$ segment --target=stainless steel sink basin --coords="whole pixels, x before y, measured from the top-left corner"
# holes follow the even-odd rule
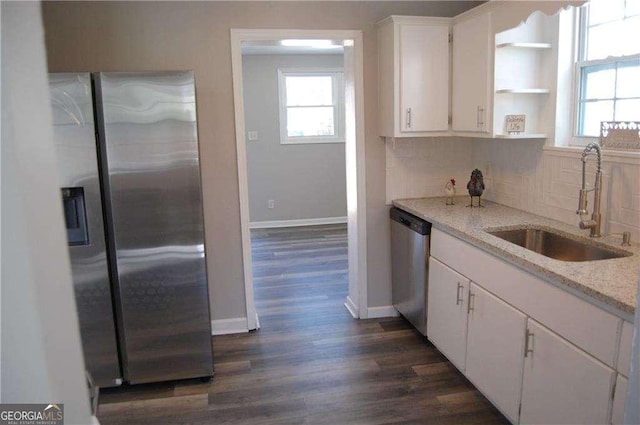
[[[541,228],[516,228],[518,229],[487,231],[487,233],[545,256],[558,260],[575,262],[584,261],[591,261],[625,257],[633,254],[625,251],[610,249],[595,245],[590,241],[580,241],[563,235],[552,230]]]

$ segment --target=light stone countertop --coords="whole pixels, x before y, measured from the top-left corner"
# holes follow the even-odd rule
[[[578,229],[578,216],[574,226],[487,201],[483,201],[484,208],[468,208],[469,197],[456,197],[454,206],[446,206],[444,196],[435,198],[403,199],[393,201],[393,205],[432,223],[434,227],[459,238],[551,283],[559,287],[592,300],[627,320],[632,320],[636,305],[636,295],[640,269],[640,245],[634,240],[631,246],[621,247],[621,236],[607,236],[596,239],[589,239],[587,230]],[[633,253],[632,256],[614,259],[578,262],[569,262],[552,259],[486,233],[484,229],[493,229],[526,226],[542,226],[556,229],[587,242]]]

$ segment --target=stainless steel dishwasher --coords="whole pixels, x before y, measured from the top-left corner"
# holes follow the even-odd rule
[[[390,210],[391,226],[392,285],[392,303],[402,316],[409,320],[421,334],[426,336],[428,279],[428,269],[431,223],[410,214],[392,206]]]

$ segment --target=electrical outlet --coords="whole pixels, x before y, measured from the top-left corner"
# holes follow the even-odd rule
[[[274,209],[275,207],[275,200],[268,200],[268,209]]]
[[[248,140],[251,141],[257,141],[258,139],[258,132],[256,131],[249,131],[248,134]]]

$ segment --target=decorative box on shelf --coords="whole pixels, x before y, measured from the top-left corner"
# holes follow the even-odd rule
[[[600,144],[603,149],[625,151],[640,152],[640,122],[636,121],[601,121],[600,138]]]

